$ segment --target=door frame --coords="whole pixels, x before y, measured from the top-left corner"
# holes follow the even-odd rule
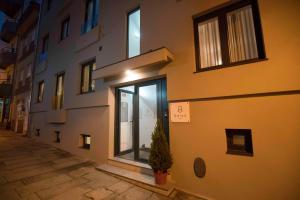
[[[157,119],[161,120],[168,142],[169,142],[169,132],[168,113],[167,90],[166,82],[166,78],[161,78],[157,79],[151,80],[120,86],[115,88],[115,124],[114,147],[114,155],[115,157],[123,155],[129,153],[133,151],[134,153],[134,161],[147,163],[149,160],[141,159],[139,157],[139,88],[145,86],[153,85],[157,85]],[[120,97],[121,92],[129,93],[133,94],[133,136],[132,147],[133,147],[132,151],[126,151],[120,152],[120,111],[121,95]],[[135,92],[126,91],[119,88],[126,87],[127,86],[135,86]]]
[[[120,134],[120,125],[121,119],[120,110],[119,110],[121,106],[120,107],[121,101],[121,92],[134,95],[133,96],[133,106],[132,104],[133,114],[132,119],[134,124],[134,119],[135,105],[134,107],[135,101],[135,92],[131,92],[126,90],[123,90],[119,88],[116,88],[116,100],[115,119],[115,126],[116,128],[114,142],[114,156],[118,156],[130,153],[130,152],[134,151],[134,138],[135,134],[134,133],[134,128],[132,131],[132,149],[127,150],[123,151],[120,150],[121,139]]]

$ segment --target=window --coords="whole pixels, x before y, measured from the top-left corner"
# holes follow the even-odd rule
[[[136,56],[140,54],[140,13],[140,9],[138,8],[128,14],[127,23],[128,23],[127,42],[127,54],[128,58],[130,58]]]
[[[63,40],[69,36],[69,31],[70,17],[68,17],[62,22],[61,29],[61,40]]]
[[[64,81],[64,73],[60,73],[62,74],[57,75],[56,86],[56,92],[54,100],[54,104],[53,105],[55,110],[58,110],[62,108],[63,107],[64,93],[64,87],[63,89]]]
[[[81,135],[82,139],[82,148],[89,149],[90,149],[91,142],[91,138],[90,135],[84,134]]]
[[[96,66],[96,62],[94,61],[90,61],[92,62],[87,63],[83,65],[82,64],[81,81],[81,93],[85,93],[92,92],[95,90],[95,80],[92,80],[92,71],[95,70]]]
[[[253,156],[252,137],[251,129],[226,129],[227,149],[227,153],[230,154],[245,155],[249,156]]]
[[[43,101],[44,91],[45,85],[44,81],[40,81],[38,85],[38,91],[37,102],[39,103]]]
[[[48,52],[49,38],[49,34],[45,35],[47,36],[44,36],[43,40],[42,49],[42,54],[44,54]]]
[[[93,28],[97,26],[98,22],[99,12],[99,0],[86,0],[85,13],[84,23],[82,27],[82,33],[84,33],[88,32],[93,29]]]
[[[195,47],[196,51],[196,59],[197,71],[202,71],[240,64],[252,61],[257,61],[265,58],[265,53],[259,14],[257,0],[246,0],[244,1],[238,1],[220,9],[215,10],[212,12],[194,18]]]
[[[47,0],[47,10],[48,12],[51,8],[52,2],[52,0]]]

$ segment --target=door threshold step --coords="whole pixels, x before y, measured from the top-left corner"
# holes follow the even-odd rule
[[[155,181],[154,177],[149,175],[121,168],[107,164],[103,164],[95,168],[97,169],[97,170],[105,172],[122,179],[133,184],[143,188],[160,194],[165,196],[169,196],[173,191],[175,187],[174,184],[168,181],[167,183],[163,185],[159,185],[155,183]]]
[[[144,174],[151,175],[149,176],[154,176],[152,168],[148,164],[134,161],[121,158],[115,157],[116,158],[112,158],[108,159],[107,164],[110,165],[120,168],[126,169],[132,171],[138,172]]]

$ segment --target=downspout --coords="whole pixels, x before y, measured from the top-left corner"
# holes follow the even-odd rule
[[[31,117],[31,109],[33,101],[33,96],[34,92],[33,91],[34,87],[34,83],[35,71],[39,59],[37,59],[38,55],[39,40],[40,28],[40,24],[42,12],[43,4],[44,4],[44,0],[41,0],[41,2],[39,5],[39,13],[36,36],[36,45],[34,58],[31,75],[31,89],[30,98],[30,102],[28,110],[28,122],[27,137],[31,137]]]

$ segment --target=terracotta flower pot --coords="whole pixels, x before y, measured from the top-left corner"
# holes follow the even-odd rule
[[[165,184],[167,179],[167,173],[168,175],[167,171],[161,171],[159,170],[154,172],[155,180],[156,184],[161,185]]]

